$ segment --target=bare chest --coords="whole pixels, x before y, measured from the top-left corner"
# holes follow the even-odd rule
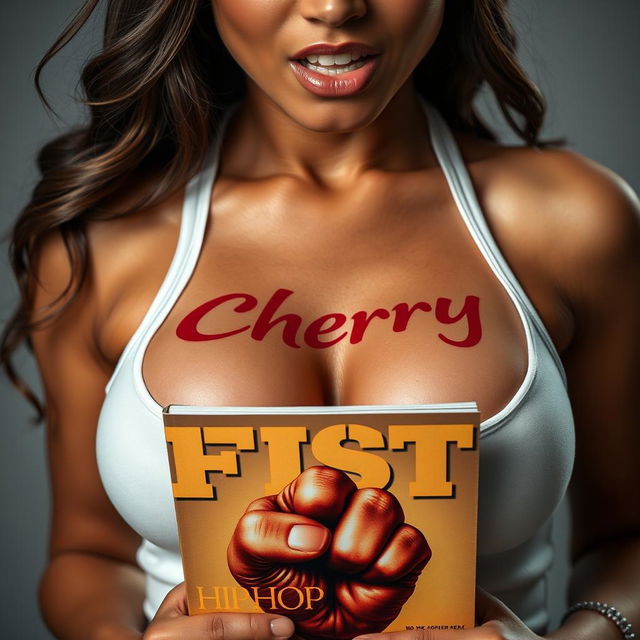
[[[144,351],[143,378],[150,393],[159,404],[190,403],[228,405],[371,404],[476,400],[485,418],[498,412],[513,396],[526,373],[527,357],[524,329],[516,307],[475,246],[455,209],[448,203],[422,209],[400,203],[380,208],[371,202],[369,216],[303,213],[295,226],[274,214],[248,226],[237,217],[225,217],[223,208],[209,230],[191,278]]]

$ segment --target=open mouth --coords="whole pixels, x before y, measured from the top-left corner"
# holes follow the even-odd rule
[[[334,55],[328,54],[321,54],[309,55],[304,58],[298,59],[295,61],[312,71],[325,75],[339,75],[360,69],[366,65],[368,61],[374,57],[373,55],[364,55],[358,52],[349,53],[349,52]]]
[[[301,86],[313,94],[326,98],[336,98],[353,96],[365,90],[371,81],[377,69],[382,53],[371,46],[359,43],[345,43],[338,46],[323,44],[312,45],[299,51],[294,57],[289,59],[290,67]]]

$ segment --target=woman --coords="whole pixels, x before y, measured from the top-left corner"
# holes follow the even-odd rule
[[[110,0],[104,50],[83,72],[92,124],[47,146],[40,157],[44,177],[14,231],[13,260],[25,299],[3,340],[3,361],[23,338],[30,338],[44,380],[54,503],[50,562],[42,582],[42,612],[53,631],[61,638],[288,638],[294,627],[281,615],[186,616],[181,585],[164,595],[180,576],[162,445],[159,406],[173,402],[234,405],[367,404],[477,400],[483,416],[479,583],[478,613],[478,629],[432,633],[431,638],[623,638],[622,627],[591,608],[573,612],[559,629],[545,636],[544,582],[550,553],[547,521],[572,478],[575,564],[571,602],[607,601],[639,625],[639,505],[633,464],[639,411],[634,395],[640,359],[635,331],[640,315],[637,202],[610,173],[566,152],[539,148],[544,104],[513,58],[513,41],[501,1],[476,0],[472,8],[435,0],[287,0],[267,3],[256,0]],[[218,295],[247,291],[264,302],[281,289],[293,292],[279,312],[310,318],[336,311],[374,310],[444,296],[451,299],[452,344],[438,339],[436,322],[430,314],[414,312],[403,331],[391,331],[380,314],[369,313],[358,340],[340,340],[327,329],[325,345],[292,344],[279,324],[260,336],[238,331],[239,308],[228,304],[197,324],[200,334],[233,334],[213,341],[177,336],[176,326],[193,308]],[[505,114],[527,147],[497,146],[474,112],[470,101],[485,80],[492,87]],[[86,6],[51,54],[71,38],[98,2]],[[159,436],[153,452],[137,445],[150,428]],[[462,305],[470,298],[479,300],[476,316]],[[143,604],[150,623],[143,633]],[[427,635],[406,631],[403,640]]]

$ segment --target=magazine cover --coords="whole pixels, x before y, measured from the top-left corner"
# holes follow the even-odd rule
[[[289,616],[302,636],[317,638],[351,638],[362,633],[419,628],[461,629],[473,627],[474,617],[479,416],[474,403],[401,407],[208,408],[170,405],[163,413],[190,614],[218,611],[261,611]]]

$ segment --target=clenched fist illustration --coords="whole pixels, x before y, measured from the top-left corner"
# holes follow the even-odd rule
[[[333,468],[316,466],[307,469],[278,494],[258,499],[251,503],[238,523],[228,548],[228,563],[230,571],[240,585],[245,587],[264,611],[286,615],[296,623],[297,631],[306,637],[348,639],[360,634],[382,631],[395,619],[414,590],[419,575],[431,557],[429,545],[420,531],[404,522],[404,513],[397,499],[385,489],[371,488],[358,489],[349,476]]]

